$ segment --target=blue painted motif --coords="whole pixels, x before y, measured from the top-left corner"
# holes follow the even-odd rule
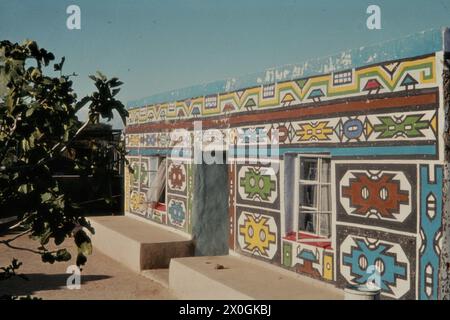
[[[380,244],[374,248],[369,248],[363,240],[355,239],[356,247],[352,247],[349,254],[343,254],[343,265],[349,266],[355,282],[359,284],[366,284],[374,276],[375,268],[371,273],[369,269],[370,266],[381,266],[382,270],[380,270],[381,281],[380,283],[382,291],[392,293],[391,287],[395,287],[398,278],[405,279],[407,276],[407,265],[398,261],[392,253],[386,253],[392,246],[388,244]]]
[[[439,262],[439,255],[436,251],[437,241],[436,237],[441,230],[442,224],[442,195],[443,169],[439,166],[435,166],[435,177],[434,182],[430,182],[429,173],[429,167],[426,165],[420,165],[420,212],[421,230],[424,237],[422,245],[423,247],[420,255],[419,266],[419,298],[425,300],[433,300],[438,298],[438,284]]]
[[[364,127],[362,122],[360,120],[356,119],[353,119],[346,121],[343,126],[344,134],[348,139],[356,139],[360,137],[362,135]]]
[[[181,201],[172,201],[168,211],[171,219],[172,224],[174,224],[181,227],[184,223],[186,216],[183,206]]]
[[[309,261],[314,262],[318,262],[318,260],[314,253],[312,251],[308,250],[302,250],[297,256],[297,258],[300,258]]]

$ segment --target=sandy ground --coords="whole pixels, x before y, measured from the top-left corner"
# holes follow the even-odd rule
[[[72,254],[72,261],[50,264],[42,262],[40,256],[26,251],[12,249],[0,244],[0,267],[9,265],[13,257],[24,263],[18,271],[28,277],[29,282],[17,277],[0,282],[0,296],[5,294],[20,295],[30,295],[44,299],[174,299],[168,289],[153,281],[129,270],[125,267],[94,249],[93,254],[88,257],[88,262],[83,268],[81,279],[81,288],[77,290],[71,290],[66,287],[66,282],[70,274],[66,273],[67,267],[75,263],[76,249],[72,239],[67,239],[65,245]],[[38,247],[38,243],[25,236],[14,241],[13,245],[34,249]],[[11,237],[12,235],[0,236],[0,241]]]

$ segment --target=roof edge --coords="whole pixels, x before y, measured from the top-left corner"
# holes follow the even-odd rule
[[[216,94],[277,82],[287,81],[359,67],[383,62],[428,54],[441,51],[450,51],[450,28],[445,28],[425,30],[399,39],[385,41],[365,47],[345,50],[337,54],[307,60],[301,63],[283,65],[278,67],[269,68],[263,71],[238,77],[215,81],[200,85],[196,85],[152,95],[142,99],[134,100],[127,102],[127,108],[141,107],[147,105],[184,100],[191,98]]]

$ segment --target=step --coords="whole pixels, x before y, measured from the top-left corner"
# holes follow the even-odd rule
[[[184,236],[157,225],[142,221],[126,216],[99,216],[97,217],[89,217],[89,221],[95,230],[92,240],[94,248],[102,252],[136,272],[140,272],[147,269],[159,269],[168,268],[171,258],[194,256],[194,246],[192,241],[188,236]]]
[[[344,299],[344,292],[328,284],[296,274],[278,267],[264,266],[260,263],[252,263],[249,259],[227,255],[227,256],[177,258],[171,260],[169,271],[169,287],[176,296],[181,299],[197,299],[202,300],[206,299],[241,300],[265,299],[282,300],[329,300]]]
[[[158,283],[164,287],[169,289],[169,270],[170,269],[167,268],[163,269],[156,269],[142,270],[141,275],[153,281]]]

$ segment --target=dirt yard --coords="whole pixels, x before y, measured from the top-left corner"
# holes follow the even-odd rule
[[[16,277],[0,282],[0,296],[5,294],[22,296],[30,295],[44,299],[170,299],[174,298],[165,287],[130,270],[94,249],[93,254],[88,257],[88,261],[82,272],[81,279],[81,288],[71,290],[66,287],[66,282],[70,274],[66,273],[67,267],[75,263],[76,249],[72,239],[68,239],[66,245],[72,254],[72,261],[50,264],[42,262],[39,255],[21,250],[12,249],[0,244],[0,267],[9,265],[13,257],[24,263],[18,271],[27,276],[29,281]],[[36,249],[39,244],[25,236],[14,241],[13,245],[17,246]],[[0,240],[8,239],[14,235],[0,236]]]

